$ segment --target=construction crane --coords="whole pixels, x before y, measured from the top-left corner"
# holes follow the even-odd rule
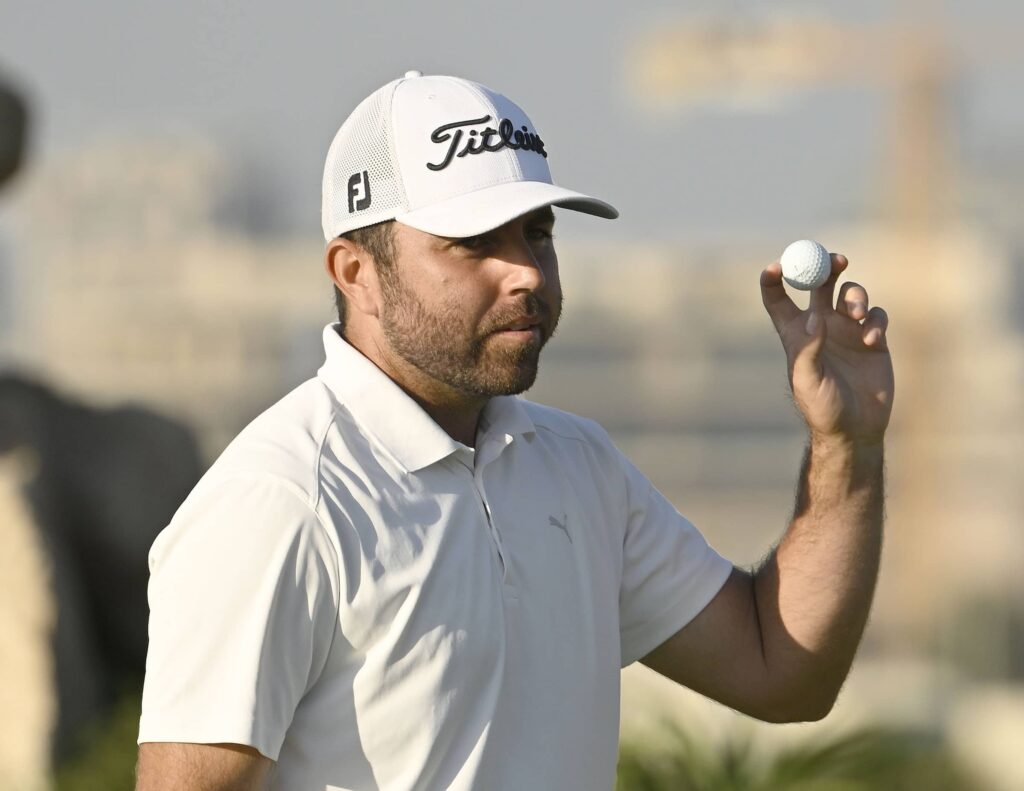
[[[626,88],[647,111],[657,115],[708,107],[730,110],[763,109],[815,90],[848,86],[880,89],[887,96],[887,131],[876,203],[882,215],[850,236],[863,242],[871,260],[856,260],[858,275],[880,292],[894,317],[893,342],[900,363],[895,451],[906,472],[896,480],[899,494],[890,505],[890,518],[902,528],[890,541],[889,558],[900,570],[882,580],[893,588],[889,599],[898,609],[894,631],[913,624],[942,629],[942,598],[956,587],[937,583],[964,566],[955,557],[965,546],[959,526],[966,522],[976,531],[987,530],[980,515],[956,511],[973,498],[966,482],[973,471],[964,452],[978,435],[1002,448],[1020,427],[994,394],[1019,391],[1018,342],[1007,329],[1006,315],[1013,313],[1006,282],[1012,265],[997,241],[965,223],[958,206],[952,95],[966,52],[953,50],[929,3],[917,3],[904,22],[864,26],[818,18],[786,16],[665,20],[634,40],[625,57]],[[1015,527],[1012,511],[1018,495],[1008,490],[998,495],[1006,506],[991,506],[989,535],[1009,547]],[[986,60],[1015,58],[1017,50],[1010,34],[988,31],[980,38]],[[971,268],[970,288],[964,288],[964,267]]]
[[[672,112],[684,107],[762,108],[798,94],[825,87],[871,85],[887,91],[892,118],[886,157],[885,214],[905,227],[946,221],[952,208],[952,178],[948,117],[952,55],[936,25],[920,21],[906,27],[872,28],[817,18],[776,16],[760,19],[709,19],[663,24],[634,40],[626,56],[626,80],[632,95],[649,110],[656,113]]]

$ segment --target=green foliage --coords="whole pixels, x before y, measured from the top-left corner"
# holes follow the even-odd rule
[[[619,756],[617,791],[876,791],[908,791],[922,789],[933,791],[972,791],[979,787],[941,746],[908,732],[878,728],[864,729],[838,736],[810,740],[767,757],[758,756],[748,736],[735,737],[717,749],[673,724],[665,724],[666,741],[661,748],[645,748],[633,743],[624,743]]]
[[[878,728],[864,729],[837,736],[809,740],[766,757],[759,753],[749,735],[737,735],[718,748],[676,725],[666,723],[661,747],[656,748],[625,741],[620,753],[616,791],[880,791],[974,791],[982,786],[968,776],[939,743],[909,732]],[[133,787],[140,699],[136,692],[125,696],[103,725],[87,736],[79,753],[57,770],[56,791],[131,791]]]
[[[134,692],[124,696],[105,721],[83,736],[81,747],[71,759],[57,769],[55,791],[131,791],[134,787],[134,770],[137,753],[136,743],[141,707],[141,696]]]

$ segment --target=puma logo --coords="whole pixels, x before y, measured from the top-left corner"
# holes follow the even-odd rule
[[[549,516],[549,524],[554,527],[556,527],[563,531],[571,544],[572,542],[572,538],[567,529],[567,515],[563,515],[564,522],[560,522],[553,516]]]

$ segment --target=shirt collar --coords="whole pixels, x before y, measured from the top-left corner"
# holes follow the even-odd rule
[[[520,435],[535,433],[535,426],[524,405],[522,399],[512,396],[496,396],[489,400],[482,414],[478,433],[481,440],[497,439],[502,440],[507,444]]]
[[[409,472],[416,472],[466,447],[449,435],[400,387],[371,361],[340,336],[340,324],[332,323],[324,327],[323,335],[326,359],[317,376],[350,412],[358,423]],[[498,438],[504,446],[510,444],[515,436],[535,432],[535,427],[520,399],[504,396],[492,398],[485,407],[479,432],[480,442]]]

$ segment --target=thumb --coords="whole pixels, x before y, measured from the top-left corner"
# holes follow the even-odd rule
[[[826,324],[821,313],[812,309],[808,313],[804,327],[805,333],[805,341],[798,348],[793,361],[793,373],[794,379],[817,382],[821,379],[821,371],[820,356],[823,349],[826,337]]]

